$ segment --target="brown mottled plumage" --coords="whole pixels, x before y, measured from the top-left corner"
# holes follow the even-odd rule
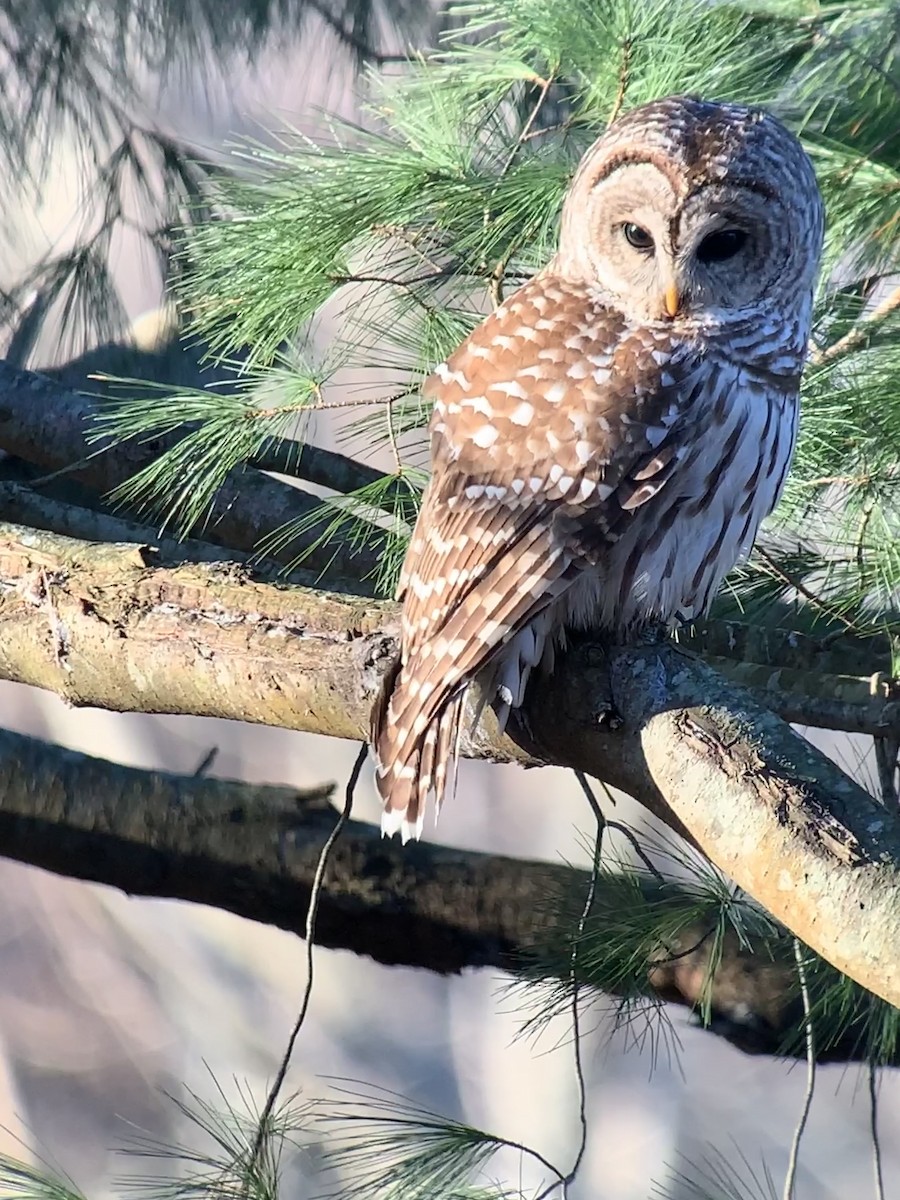
[[[419,835],[429,792],[439,806],[455,763],[465,691],[476,677],[502,714],[521,703],[531,670],[551,660],[567,626],[604,628],[623,633],[649,620],[675,621],[704,613],[725,573],[749,547],[783,487],[796,435],[798,387],[809,331],[813,290],[822,240],[822,206],[811,165],[796,139],[766,113],[676,96],[635,110],[613,125],[585,155],[564,203],[559,252],[544,270],[485,319],[429,380],[424,393],[434,401],[431,435],[433,472],[404,566],[399,595],[403,602],[401,656],[373,713],[372,735],[386,831]]]

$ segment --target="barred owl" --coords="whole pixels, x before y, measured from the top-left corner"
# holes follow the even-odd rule
[[[429,794],[438,808],[454,772],[465,696],[474,680],[502,718],[521,703],[531,671],[551,664],[568,628],[594,628],[625,638],[643,623],[693,619],[706,612],[724,575],[751,547],[761,522],[778,501],[794,449],[799,391],[823,235],[823,208],[811,163],[795,137],[763,111],[673,96],[630,111],[609,127],[583,158],[564,200],[558,251],[547,266],[490,314],[430,377],[432,474],[403,568],[401,650],[371,716],[377,785],[384,802],[383,832],[419,837]]]

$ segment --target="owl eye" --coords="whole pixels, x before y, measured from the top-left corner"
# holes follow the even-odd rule
[[[732,258],[740,251],[747,241],[747,234],[744,230],[736,229],[722,229],[708,235],[701,243],[697,252],[697,257],[699,261],[706,264],[723,262]]]
[[[654,248],[654,243],[652,235],[646,230],[640,226],[631,222],[623,223],[622,230],[626,241],[634,248],[640,251],[647,252],[651,252]]]

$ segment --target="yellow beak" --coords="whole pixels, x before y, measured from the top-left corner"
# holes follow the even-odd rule
[[[678,315],[681,299],[677,286],[673,282],[665,289],[663,300],[665,311],[671,319]]]

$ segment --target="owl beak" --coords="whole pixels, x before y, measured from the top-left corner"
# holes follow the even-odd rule
[[[681,297],[677,285],[671,282],[665,290],[663,297],[663,304],[665,311],[670,318],[677,317],[681,304]]]

